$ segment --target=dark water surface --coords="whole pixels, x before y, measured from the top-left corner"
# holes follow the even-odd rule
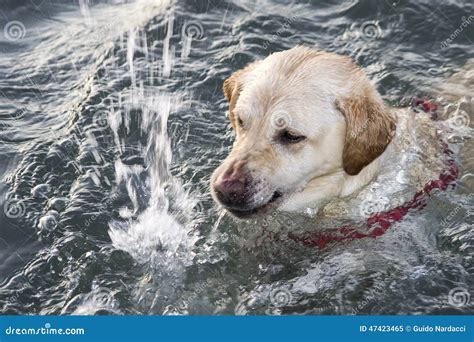
[[[465,66],[473,55],[474,28],[473,3],[468,1],[175,1],[105,1],[13,0],[0,3],[0,207],[0,313],[5,314],[348,314],[465,314],[474,312],[473,291],[474,250],[473,215],[474,162],[469,121],[473,122],[471,95],[453,100],[438,99],[447,108],[461,108],[466,113],[463,135],[450,137],[462,173],[455,189],[442,194],[420,212],[405,218],[379,239],[344,242],[321,251],[295,243],[272,241],[257,233],[262,226],[286,224],[276,216],[265,222],[236,222],[218,212],[208,193],[210,173],[228,153],[232,140],[220,85],[232,72],[257,59],[299,44],[349,55],[362,66],[387,100],[394,105],[408,104],[411,98],[425,94],[437,99],[435,87],[457,72],[474,72]]]

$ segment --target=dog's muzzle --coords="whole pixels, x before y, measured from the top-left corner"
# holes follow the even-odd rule
[[[217,201],[235,216],[242,218],[249,217],[262,211],[283,195],[279,191],[275,191],[270,199],[264,203],[255,203],[254,181],[248,172],[245,171],[243,162],[237,162],[231,164],[224,172],[220,178],[212,186]]]

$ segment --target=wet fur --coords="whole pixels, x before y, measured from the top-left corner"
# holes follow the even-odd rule
[[[274,54],[261,61],[257,61],[234,73],[224,82],[223,91],[229,105],[228,117],[237,136],[232,151],[220,167],[212,175],[211,186],[219,181],[226,169],[237,161],[245,163],[247,171],[255,180],[251,187],[253,195],[247,206],[254,207],[265,205],[275,190],[281,191],[285,196],[273,207],[286,211],[298,211],[308,208],[318,208],[320,204],[332,198],[347,196],[370,182],[376,175],[380,167],[379,158],[393,139],[396,127],[396,119],[389,107],[385,106],[380,96],[360,68],[347,57],[297,46],[292,49]],[[271,122],[273,114],[279,111],[289,116],[290,128],[302,131],[309,137],[306,142],[283,147],[274,141],[276,131]]]

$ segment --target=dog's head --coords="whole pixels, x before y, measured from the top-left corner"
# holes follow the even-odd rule
[[[349,58],[296,46],[290,50],[273,54],[261,61],[255,62],[236,72],[224,82],[224,94],[229,103],[228,116],[235,134],[235,141],[231,153],[212,175],[211,186],[214,199],[237,217],[245,217],[258,213],[264,213],[269,206],[278,207],[291,200],[296,193],[301,193],[315,179],[334,173],[356,175],[383,152],[390,140],[395,127],[394,121],[386,111],[380,97],[364,74]]]

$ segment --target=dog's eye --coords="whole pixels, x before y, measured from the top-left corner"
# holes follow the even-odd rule
[[[283,143],[297,143],[302,141],[306,139],[306,137],[301,135],[298,135],[294,133],[288,131],[284,131],[280,136]]]
[[[244,124],[242,119],[239,117],[237,117],[237,123],[239,127],[243,128]]]

